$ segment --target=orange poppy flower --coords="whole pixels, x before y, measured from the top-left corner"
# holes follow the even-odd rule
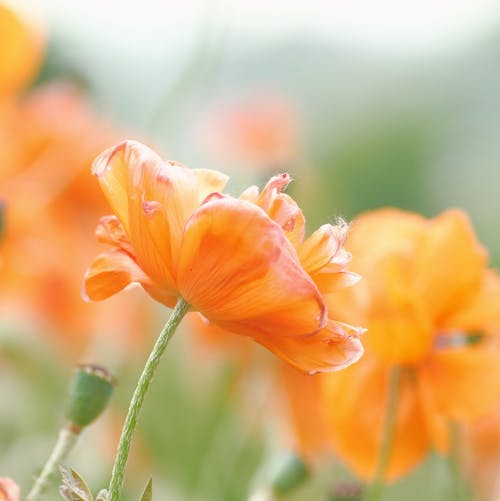
[[[0,478],[0,501],[20,501],[20,490],[18,486],[14,481],[9,478]]]
[[[347,246],[354,253],[353,268],[364,275],[364,281],[358,286],[341,293],[332,309],[346,320],[364,323],[369,329],[365,337],[366,355],[361,362],[334,377],[322,377],[322,398],[330,436],[338,454],[361,478],[373,477],[382,441],[382,431],[387,409],[390,369],[400,367],[394,435],[386,477],[393,479],[403,474],[418,463],[432,447],[444,453],[449,449],[449,422],[469,422],[490,411],[500,400],[500,367],[496,350],[492,349],[490,341],[482,335],[500,329],[500,281],[497,275],[486,269],[486,252],[477,242],[466,215],[458,210],[450,210],[431,220],[398,210],[386,209],[365,214],[355,221]],[[481,339],[473,344],[469,342],[469,335]]]
[[[303,226],[294,202],[280,193],[274,181],[259,197],[253,189],[237,199],[221,194],[228,178],[217,171],[188,169],[174,162],[164,162],[151,150],[137,142],[127,141],[103,153],[94,163],[93,170],[115,214],[102,218],[97,230],[99,241],[112,245],[112,250],[99,255],[85,275],[85,292],[88,298],[98,300],[111,296],[133,282],[139,283],[154,298],[171,308],[180,296],[213,323],[231,332],[251,337],[285,360],[306,372],[332,370],[345,365],[361,355],[361,347],[354,334],[329,319],[324,299],[314,280],[315,274],[321,275],[338,254],[339,246],[332,231],[325,231],[330,237],[323,239],[313,236],[301,245],[303,256],[301,260],[292,242],[299,241]],[[313,259],[315,252],[321,257],[321,264]],[[349,350],[356,345],[355,357]],[[308,268],[300,263],[309,259]]]

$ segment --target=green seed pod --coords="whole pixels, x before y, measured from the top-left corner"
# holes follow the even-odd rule
[[[290,492],[303,483],[309,477],[309,471],[307,466],[297,454],[292,453],[288,453],[276,459],[277,460],[271,469],[270,482],[271,491],[277,495],[282,495]]]
[[[66,411],[66,417],[70,427],[79,431],[94,421],[102,412],[105,408],[110,398],[115,384],[115,380],[111,374],[104,368],[100,366],[91,364],[83,364],[77,367],[70,383],[69,393]]]

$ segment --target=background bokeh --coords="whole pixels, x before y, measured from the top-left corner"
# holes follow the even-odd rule
[[[195,1],[85,1],[42,0],[29,8],[44,27],[49,44],[42,67],[27,93],[56,80],[70,81],[87,96],[92,113],[113,130],[108,145],[127,137],[140,139],[169,157],[192,167],[217,168],[232,174],[229,191],[236,194],[249,183],[261,184],[271,175],[287,169],[296,180],[288,189],[304,209],[310,230],[341,215],[349,220],[364,210],[391,205],[433,216],[447,207],[464,208],[470,215],[480,239],[489,249],[493,266],[500,265],[500,5],[497,1],[429,0],[420,2],[368,1],[348,2],[319,0],[305,2]],[[200,340],[189,324],[183,326],[162,364],[144,409],[127,481],[132,500],[153,473],[157,499],[243,501],[274,453],[290,445],[289,432],[282,424],[267,354],[258,347],[258,362],[242,372],[240,355]],[[18,310],[3,309],[0,339],[0,473],[16,478],[25,491],[33,474],[33,465],[42,464],[62,420],[64,390],[74,357],[59,345],[72,343],[70,329],[55,335],[40,335],[57,327],[24,322]],[[168,312],[138,295],[136,307],[144,316],[140,331],[120,337],[121,326],[114,325],[110,336],[103,322],[86,343],[78,342],[77,358],[104,363],[112,368],[120,382],[112,409],[85,434],[73,456],[73,465],[95,489],[105,485],[126,405],[142,363]],[[435,456],[408,478],[390,488],[386,499],[431,500],[453,499],[445,465]],[[296,499],[321,499],[322,488],[347,475],[338,465],[318,464],[318,476],[296,495]],[[94,235],[89,231],[88,245],[70,271],[77,282],[95,254]],[[81,198],[74,225],[84,218],[86,199]],[[121,306],[111,303],[108,310],[119,316]]]

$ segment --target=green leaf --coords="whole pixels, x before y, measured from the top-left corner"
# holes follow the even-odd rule
[[[87,485],[77,472],[73,470],[60,465],[59,467],[62,478],[63,486],[62,484],[59,490],[62,497],[68,501],[93,501],[93,497]]]
[[[148,482],[140,499],[140,501],[152,501],[152,479],[150,478]]]

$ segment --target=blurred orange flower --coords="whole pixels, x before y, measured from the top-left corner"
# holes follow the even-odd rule
[[[497,406],[492,413],[464,427],[462,439],[463,443],[463,461],[465,470],[477,496],[482,501],[493,501],[498,500],[500,493],[500,480],[498,473],[500,466],[500,406]]]
[[[44,34],[40,24],[20,10],[16,10],[0,1],[0,52],[1,56],[0,61],[0,107],[6,98],[16,94],[20,89],[31,82],[41,64],[44,48]]]
[[[263,95],[222,105],[208,115],[204,129],[204,139],[208,149],[216,159],[227,159],[229,163],[246,165],[250,167],[270,171],[283,168],[296,160],[299,140],[297,113],[292,104],[282,97],[267,95]]]
[[[88,232],[95,226],[95,220],[107,206],[105,198],[88,176],[88,167],[99,152],[117,139],[114,128],[101,118],[96,117],[82,91],[67,82],[51,83],[21,95],[21,90],[35,76],[43,54],[43,37],[40,28],[16,10],[0,3],[0,139],[0,198],[4,211],[4,226],[0,242],[0,312],[3,318],[22,319],[26,326],[56,335],[60,342],[57,346],[74,356],[80,354],[92,333],[103,330],[120,333],[123,341],[134,329],[134,325],[145,320],[146,316],[135,308],[136,298],[118,299],[115,306],[131,315],[127,319],[122,315],[104,315],[97,306],[82,303],[79,292],[81,287],[78,270],[84,270],[89,258],[96,252],[96,246],[88,240]]]
[[[292,199],[280,194],[281,181],[272,180],[260,196],[252,187],[239,199],[221,195],[228,178],[217,171],[188,169],[174,162],[164,162],[151,150],[137,142],[127,141],[103,153],[94,163],[93,171],[116,215],[102,218],[97,230],[99,241],[112,245],[112,250],[99,255],[85,275],[85,292],[90,299],[99,300],[111,296],[133,282],[138,282],[154,298],[171,308],[180,296],[213,323],[233,333],[250,336],[288,362],[307,372],[331,370],[344,366],[358,358],[362,352],[354,330],[329,320],[324,298],[314,280],[316,275],[335,274],[328,269],[330,261],[337,272],[343,265],[333,262],[341,246],[333,230],[322,230],[328,237],[314,235],[303,243],[303,218]],[[297,243],[303,255],[300,260],[293,243]]]
[[[9,478],[2,477],[4,478],[0,478],[0,501],[20,501],[20,490],[18,486],[14,481]]]
[[[354,254],[353,267],[365,277],[359,286],[343,292],[331,309],[348,321],[361,322],[369,328],[365,337],[366,355],[361,362],[337,375],[322,377],[322,403],[325,407],[329,434],[339,456],[363,478],[373,477],[382,441],[382,432],[387,409],[390,370],[400,367],[394,436],[386,477],[393,479],[403,474],[420,461],[432,446],[445,454],[449,449],[449,422],[468,422],[490,411],[500,401],[500,366],[497,354],[488,338],[482,336],[500,329],[500,281],[498,276],[486,268],[486,251],[478,243],[466,215],[459,210],[450,210],[431,220],[395,209],[386,209],[364,214],[354,224],[347,246]]]

